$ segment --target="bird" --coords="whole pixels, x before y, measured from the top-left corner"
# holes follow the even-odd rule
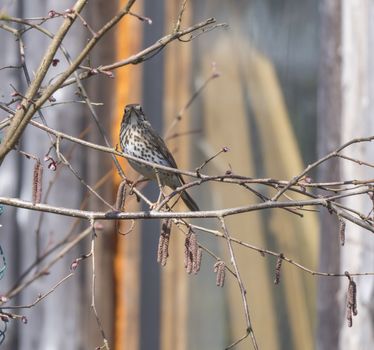
[[[178,169],[176,162],[161,136],[155,130],[147,119],[140,104],[128,104],[125,107],[120,129],[120,137],[119,135],[120,146],[123,153],[129,155],[160,165]],[[162,187],[167,186],[174,190],[179,187],[185,184],[181,174],[166,171],[157,168],[157,174],[154,167],[136,161],[132,159],[127,159],[132,168],[146,178],[153,180],[159,180]],[[199,211],[199,207],[188,193],[184,190],[180,194],[183,201],[191,211]]]

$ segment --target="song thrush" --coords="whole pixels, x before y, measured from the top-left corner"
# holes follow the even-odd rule
[[[121,124],[120,135],[120,144],[122,151],[126,154],[151,162],[161,165],[173,168],[177,168],[177,164],[162,138],[158,135],[144,115],[142,108],[139,104],[130,104],[125,107],[124,114]],[[129,159],[129,164],[138,172],[146,178],[156,180],[158,178],[162,186],[167,186],[173,189],[183,185],[185,182],[180,174],[174,173],[159,169],[157,171],[151,166],[140,163]],[[199,211],[198,206],[186,191],[181,191],[181,197],[191,211]]]

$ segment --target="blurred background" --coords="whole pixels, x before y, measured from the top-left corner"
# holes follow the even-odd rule
[[[117,69],[113,80],[101,73],[84,82],[112,146],[116,146],[124,105],[140,102],[154,128],[167,137],[167,143],[181,169],[194,169],[225,146],[230,150],[214,159],[203,171],[210,174],[234,173],[257,178],[291,179],[308,165],[350,139],[373,134],[374,124],[371,116],[373,72],[370,65],[374,28],[369,20],[374,8],[373,1],[305,0],[240,0],[190,0],[182,17],[182,29],[211,17],[229,27],[216,29],[187,42],[175,41],[146,62]],[[163,269],[155,262],[161,224],[158,220],[139,221],[127,236],[117,234],[130,228],[131,222],[105,223],[96,240],[97,274],[96,302],[104,329],[114,349],[145,350],[223,349],[245,333],[245,322],[241,298],[236,280],[228,275],[224,288],[217,287],[213,267],[215,260],[204,253],[200,273],[188,276],[183,265],[184,237],[178,231],[172,232],[167,265]],[[280,285],[274,285],[275,258],[236,245],[238,263],[247,291],[251,318],[260,349],[370,349],[374,341],[373,278],[359,278],[359,312],[353,328],[348,328],[345,319],[346,279],[316,277],[288,264],[283,263]],[[12,291],[13,304],[28,304],[68,274],[71,261],[90,250],[90,235],[84,232],[88,224],[76,220],[6,207],[1,217],[1,244],[8,267],[0,283],[0,295]],[[312,270],[328,272],[369,271],[374,269],[373,241],[366,232],[348,225],[345,248],[339,246],[338,221],[327,212],[305,211],[302,218],[285,211],[268,210],[237,215],[227,220],[230,232],[239,240],[281,253]],[[35,307],[23,311],[29,323],[9,322],[2,348],[9,349],[91,349],[102,343],[91,307],[91,261],[83,261],[74,275]],[[173,31],[182,1],[170,0],[137,1],[132,11],[150,18],[152,25],[128,15],[92,52],[89,63],[94,67],[112,63],[136,53]],[[63,141],[61,148],[81,177],[112,204],[120,181],[110,156]],[[101,201],[89,194],[67,168],[55,172],[45,170],[43,185],[50,191],[42,201],[53,205],[94,210],[108,210]],[[105,144],[85,105],[76,102],[44,109],[48,124],[55,129],[100,144]],[[30,200],[33,162],[13,151],[1,165],[0,195]],[[259,202],[255,195],[228,184],[206,183],[190,192],[202,210],[226,208]],[[73,1],[34,0],[0,1],[0,10],[17,17],[46,16],[49,10],[63,11],[73,5]],[[373,177],[373,172],[336,162],[330,162],[308,175],[321,182]],[[82,15],[92,28],[99,29],[126,1],[90,1]],[[23,36],[29,72],[36,70],[49,39],[33,29]],[[20,148],[43,159],[48,150],[49,137],[30,125],[22,138]],[[1,30],[0,66],[16,65],[19,60],[18,44],[10,33]],[[16,69],[0,70],[2,102],[8,99],[12,91],[9,81],[23,92],[27,87],[22,73]],[[92,34],[77,21],[63,43],[74,58]],[[229,264],[226,241],[200,231],[197,240]],[[77,100],[76,86],[68,86],[54,95],[57,101]],[[356,146],[351,155],[373,162],[373,153],[365,146]],[[157,199],[158,187],[148,183],[143,192],[153,200]],[[126,204],[126,210],[146,209],[131,195]],[[193,221],[214,230],[219,228],[213,219]],[[61,20],[57,19],[44,24],[48,30],[55,33]],[[364,212],[370,212],[369,202],[349,202]],[[188,109],[183,110],[193,94],[207,83]],[[56,261],[52,258],[72,242],[76,243]],[[124,169],[132,180],[138,176],[121,160]],[[270,198],[275,192],[263,187],[254,187]],[[62,56],[53,76],[67,66]],[[248,338],[234,349],[252,348]],[[182,109],[184,114],[179,122],[174,121]],[[49,271],[36,278],[39,271]]]

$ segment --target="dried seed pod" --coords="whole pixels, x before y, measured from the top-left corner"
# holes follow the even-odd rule
[[[199,254],[198,250],[199,250],[196,234],[190,229],[189,233],[186,236],[185,242],[184,259],[184,265],[188,274],[191,274],[192,272],[197,273],[200,268],[198,260],[199,260],[198,254]],[[200,259],[201,261],[201,256]]]
[[[280,253],[277,260],[275,270],[275,275],[274,284],[279,284],[280,280],[280,272],[282,264],[282,263],[284,256],[282,253]]]
[[[199,272],[201,265],[202,253],[202,249],[200,247],[197,249],[197,253],[196,258],[193,262],[192,271],[195,275],[196,274]]]
[[[187,235],[185,239],[184,250],[184,267],[187,268],[189,259],[190,259],[189,254],[189,235]]]
[[[185,246],[185,254],[184,265],[188,274],[191,274],[193,265],[193,261],[191,252],[190,251],[186,245]]]
[[[184,242],[184,267],[185,267],[188,274],[190,274],[192,271],[193,257],[190,248],[190,235],[188,235],[187,234],[186,239]]]
[[[352,310],[353,315],[356,316],[358,312],[357,311],[357,287],[355,282],[351,279],[348,286],[348,295],[347,297],[348,301],[347,303],[348,305]]]
[[[191,252],[192,256],[192,260],[196,262],[198,250],[198,246],[196,234],[192,231],[191,232],[189,242],[189,248]]]
[[[353,316],[356,316],[358,312],[357,309],[357,288],[356,284],[352,278],[346,270],[345,275],[348,277],[349,281],[347,295],[347,302],[346,307],[347,305],[346,312],[346,317],[348,321],[348,327],[352,327],[353,321]]]
[[[347,307],[347,311],[346,316],[348,323],[348,327],[352,327],[353,323],[352,313],[352,309],[349,307]]]
[[[169,255],[168,250],[170,238],[171,228],[172,221],[169,219],[165,219],[162,221],[161,228],[161,232],[160,236],[159,241],[157,256],[157,262],[161,264],[161,266],[165,266],[166,264],[167,259]]]
[[[216,274],[216,285],[220,287],[222,287],[224,286],[225,278],[225,262],[220,260],[214,264],[214,271]]]
[[[340,224],[339,227],[339,233],[340,243],[343,247],[345,243],[345,234],[346,224],[344,220],[340,218],[339,219]]]
[[[161,233],[159,240],[157,254],[157,262],[160,263],[161,263],[163,252],[164,238]]]
[[[123,210],[126,196],[126,182],[125,180],[120,183],[120,184],[117,191],[116,202],[115,206],[116,210],[121,211]]]
[[[32,191],[32,201],[34,205],[39,203],[41,202],[42,190],[42,182],[43,168],[39,160],[35,163],[34,168],[33,174]]]

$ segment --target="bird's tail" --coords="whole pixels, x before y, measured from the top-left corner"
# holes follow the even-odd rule
[[[189,194],[185,191],[181,192],[181,197],[184,202],[191,211],[199,211],[199,207],[198,206]]]

